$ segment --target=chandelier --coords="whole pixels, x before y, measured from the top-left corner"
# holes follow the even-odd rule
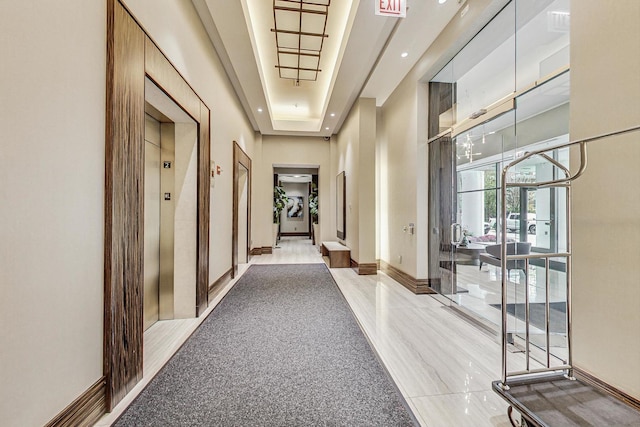
[[[315,81],[321,71],[319,67],[324,40],[327,36],[326,29],[328,10],[331,0],[273,0],[274,27],[271,31],[275,33],[275,37],[277,52],[277,67],[280,78],[293,80],[295,85],[299,85],[300,80]]]
[[[470,134],[466,134],[466,140],[462,141],[458,141],[456,144],[458,148],[457,158],[459,160],[464,156],[468,162],[471,163],[474,161],[474,156],[480,156],[483,154],[478,152],[474,152],[474,147],[475,145],[472,138]],[[482,144],[485,144],[485,134],[483,133],[481,138]]]

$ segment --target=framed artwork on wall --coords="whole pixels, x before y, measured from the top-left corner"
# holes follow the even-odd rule
[[[303,221],[304,209],[304,197],[300,196],[289,196],[287,206],[287,218],[290,220],[299,221]]]

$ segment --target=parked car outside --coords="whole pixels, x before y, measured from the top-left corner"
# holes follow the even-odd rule
[[[513,232],[517,232],[520,228],[520,213],[508,213],[506,223],[507,227],[507,231]],[[527,222],[527,230],[529,234],[536,234],[536,222],[535,215],[529,212]]]

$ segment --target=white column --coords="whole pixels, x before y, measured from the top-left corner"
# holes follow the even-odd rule
[[[484,235],[484,191],[479,191],[465,192],[472,190],[481,190],[484,186],[484,171],[461,171],[458,191],[460,193],[458,208],[458,221],[462,226],[465,229],[474,236],[480,236]]]

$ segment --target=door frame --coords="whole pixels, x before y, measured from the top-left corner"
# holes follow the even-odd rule
[[[144,83],[147,76],[160,88],[198,124],[197,215],[196,316],[200,316],[208,306],[210,204],[210,110],[153,41],[120,0],[107,0],[107,54],[105,168],[105,196],[104,307],[103,371],[105,378],[105,397],[107,411],[111,411],[143,377],[143,332],[144,196],[144,125],[145,103]]]

